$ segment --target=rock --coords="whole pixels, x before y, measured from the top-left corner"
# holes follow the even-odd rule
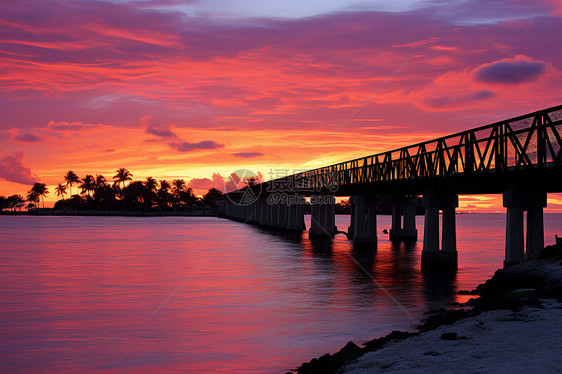
[[[434,351],[430,351],[422,353],[425,355],[436,356],[441,355],[438,352]]]
[[[386,343],[390,341],[401,340],[408,338],[412,336],[417,335],[417,333],[413,333],[401,331],[394,331],[389,334],[383,337],[369,341],[369,342],[364,343],[365,348],[368,352],[377,350],[383,347]]]
[[[443,340],[456,340],[457,338],[457,333],[452,332],[442,333],[441,338]]]
[[[479,295],[478,291],[476,290],[460,290],[456,292],[458,293],[456,294],[461,295]]]
[[[422,325],[418,326],[418,330],[421,332],[429,331],[443,325],[450,325],[459,320],[468,316],[476,315],[477,313],[463,309],[453,310],[447,310],[441,309],[433,312],[429,317],[425,319]]]
[[[549,245],[544,248],[539,254],[537,259],[558,259],[562,258],[562,246],[560,245]],[[562,238],[557,238],[561,240],[562,240]]]

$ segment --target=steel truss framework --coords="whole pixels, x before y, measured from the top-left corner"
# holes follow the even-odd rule
[[[273,191],[275,186],[288,186],[285,191],[298,192],[311,195],[316,192],[330,192],[336,195],[350,193],[361,186],[376,190],[389,185],[394,187],[402,185],[421,186],[426,190],[433,186],[438,188],[440,181],[454,180],[461,184],[463,180],[478,180],[480,184],[487,177],[500,177],[514,180],[536,174],[562,181],[560,173],[562,162],[562,105],[557,106],[425,142],[320,168],[307,171],[262,183],[262,191]],[[411,193],[421,193],[414,188]]]

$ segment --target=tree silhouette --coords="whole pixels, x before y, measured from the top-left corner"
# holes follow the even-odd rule
[[[20,212],[21,210],[25,203],[25,200],[21,195],[17,194],[16,194],[9,197],[13,199],[13,203],[14,209],[17,208]]]
[[[216,208],[216,200],[220,197],[222,196],[222,192],[216,188],[212,188],[208,190],[208,191],[203,197],[203,202],[207,205],[211,207]]]
[[[55,192],[58,197],[62,196],[63,202],[63,207],[64,205],[64,196],[66,193],[66,185],[59,183],[55,188]]]
[[[169,182],[165,180],[161,180],[159,184],[160,184],[160,186],[157,192],[157,202],[159,207],[161,212],[163,208],[167,208],[171,199],[170,193],[169,192],[171,188],[171,186]]]
[[[115,181],[122,185],[122,189],[124,186],[125,182],[129,181],[133,181],[132,180],[133,175],[125,168],[121,168],[116,171],[116,174],[113,178]]]
[[[157,198],[157,192],[158,182],[153,178],[149,176],[144,183],[145,187],[146,187],[145,196],[145,204],[147,208],[151,208],[154,203],[156,202]]]
[[[96,175],[95,182],[95,188],[98,189],[107,186],[107,179],[102,175]]]
[[[43,207],[44,209],[44,196],[49,193],[49,192],[45,183],[35,183],[32,188],[31,191],[35,193],[37,197],[41,197]]]
[[[69,193],[70,191],[69,195],[72,196],[71,189],[71,188],[73,184],[77,184],[79,181],[79,177],[72,171],[68,171],[64,178],[66,182],[66,183],[70,188]]]
[[[184,179],[176,179],[172,181],[172,191],[176,208],[176,213],[182,198],[182,193],[185,192],[186,187],[186,183]]]
[[[82,189],[82,193],[87,193],[88,196],[90,196],[90,192],[95,190],[96,182],[93,176],[88,174],[81,182],[80,187]]]

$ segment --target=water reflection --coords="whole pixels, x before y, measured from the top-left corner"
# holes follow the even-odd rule
[[[421,273],[419,269],[422,237],[416,242],[390,241],[381,232],[377,248],[354,249],[352,243],[342,234],[331,240],[310,241],[307,233],[289,234],[209,217],[0,217],[0,331],[2,370],[8,372],[151,372],[272,373],[284,372],[313,357],[337,350],[351,339],[358,344],[391,331],[409,329],[430,308],[442,306],[454,300],[457,287],[469,289],[486,279],[502,264],[505,229],[505,215],[458,215],[459,271],[455,274]],[[560,216],[545,215],[546,242],[562,230]],[[337,216],[337,226],[347,227],[349,217]],[[390,227],[390,218],[382,216],[379,227]],[[418,231],[422,233],[423,218],[418,216]]]
[[[423,281],[424,287],[423,292],[429,309],[438,308],[444,306],[450,306],[453,302],[457,301],[457,271],[439,272],[423,271]]]

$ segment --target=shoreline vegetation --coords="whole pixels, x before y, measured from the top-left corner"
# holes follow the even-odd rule
[[[119,168],[110,182],[105,176],[99,174],[95,176],[88,174],[81,179],[72,171],[68,171],[64,176],[64,182],[56,185],[53,192],[61,199],[55,202],[54,207],[45,209],[44,198],[50,192],[46,184],[38,182],[33,185],[25,197],[19,194],[8,196],[0,196],[0,211],[22,212],[22,208],[39,215],[45,215],[44,211],[57,212],[74,212],[81,211],[80,215],[165,215],[170,212],[176,213],[171,215],[196,215],[194,214],[180,214],[180,212],[191,212],[199,210],[216,210],[216,200],[222,196],[223,192],[215,188],[211,188],[201,197],[196,196],[184,179],[164,180],[158,181],[151,177],[147,177],[145,181],[134,181],[132,173],[125,168]],[[80,189],[80,193],[72,194],[73,185]],[[53,213],[57,215],[75,215],[71,213]]]
[[[384,336],[367,342],[361,347],[350,341],[336,353],[315,358],[286,373],[310,374],[398,372],[440,372],[449,365],[447,372],[465,372],[469,368],[455,366],[449,361],[464,354],[470,356],[470,362],[465,363],[471,367],[493,372],[498,369],[520,372],[521,368],[514,364],[519,356],[532,362],[534,355],[529,349],[544,352],[552,350],[545,342],[553,340],[557,343],[562,331],[562,305],[562,248],[562,241],[558,237],[556,244],[545,247],[536,259],[527,259],[516,265],[497,270],[491,278],[471,291],[461,290],[457,294],[475,296],[463,304],[452,304],[450,308],[430,311],[415,332],[394,331]],[[557,345],[553,356],[537,355],[550,360],[548,364],[559,369],[562,362]],[[490,352],[500,349],[510,357],[504,363]],[[539,326],[548,325],[548,331],[537,331],[525,326],[532,322]],[[454,345],[448,344],[445,352],[436,351],[440,341],[454,341]],[[541,361],[530,364],[536,369],[547,363]],[[548,320],[549,315],[558,322],[554,324]],[[472,332],[475,337],[460,336]],[[518,333],[517,338],[505,332]],[[518,343],[525,346],[518,350]],[[487,337],[477,338],[485,333]],[[548,366],[543,366],[548,373]]]
[[[217,213],[214,209],[184,211],[106,211],[70,210],[58,210],[46,208],[37,210],[16,212],[10,211],[4,211],[0,212],[0,216],[80,216],[118,216],[151,217],[156,217],[160,216],[167,217],[179,216],[186,217],[217,217]]]

